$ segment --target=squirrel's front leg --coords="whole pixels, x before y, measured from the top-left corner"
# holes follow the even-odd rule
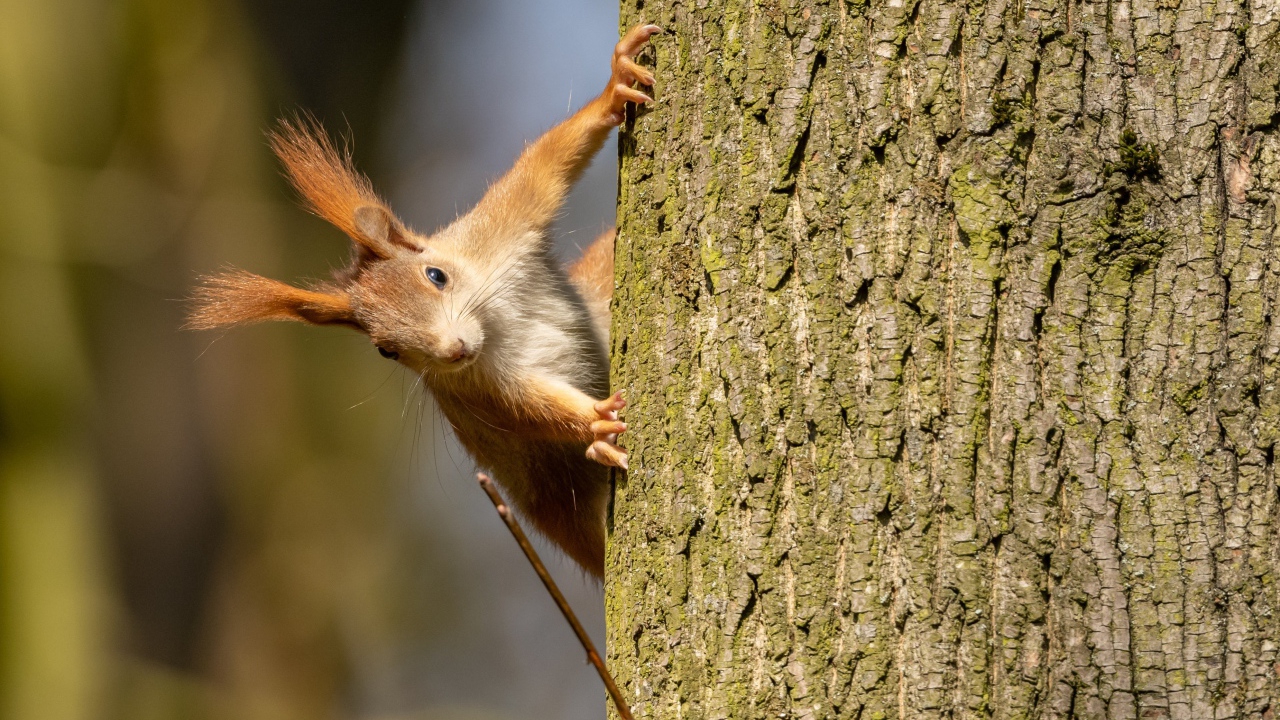
[[[603,108],[605,120],[610,126],[620,124],[624,121],[626,104],[630,102],[639,105],[652,102],[652,98],[632,86],[636,83],[651,87],[655,81],[654,75],[638,65],[633,58],[650,38],[662,30],[656,25],[641,25],[630,30],[615,47],[611,63],[611,76],[605,91],[584,110]],[[626,430],[626,425],[619,420],[618,414],[627,404],[619,390],[608,398],[591,404],[595,415],[590,425],[592,440],[586,451],[586,457],[606,466],[628,469],[628,456],[626,450],[617,443],[618,435]]]
[[[653,101],[648,95],[632,87],[634,83],[652,85],[654,76],[634,62],[633,57],[660,28],[653,25],[643,25],[630,30],[615,47],[611,61],[611,77],[604,91],[571,117],[545,133],[522,153],[511,170],[492,186],[468,217],[477,237],[503,238],[506,242],[516,238],[542,235],[557,215],[568,192],[606,140],[613,128],[622,122],[627,102],[641,104]]]
[[[579,390],[561,381],[534,377],[521,381],[520,397],[509,405],[502,418],[494,418],[494,425],[550,440],[587,443],[586,457],[607,466],[627,468],[627,452],[616,443],[618,435],[626,431],[627,425],[618,419],[618,412],[627,405],[620,391],[603,400],[597,401]]]

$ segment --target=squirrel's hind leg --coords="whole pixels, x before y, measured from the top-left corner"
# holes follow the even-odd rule
[[[611,320],[610,313],[610,305],[614,284],[614,244],[615,230],[611,228],[600,236],[587,247],[580,258],[568,268],[569,278],[582,297],[591,317],[592,324],[604,346],[608,346]]]

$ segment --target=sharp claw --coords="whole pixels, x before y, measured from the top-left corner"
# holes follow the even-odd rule
[[[586,456],[590,459],[603,465],[627,469],[628,457],[625,450],[616,445],[597,440],[587,449]]]
[[[614,52],[627,55],[633,54],[641,46],[653,36],[662,30],[655,25],[648,25],[635,27],[626,34],[617,45]]]
[[[604,419],[595,421],[591,425],[591,432],[597,436],[606,435],[616,435],[625,432],[627,428],[626,424],[615,419]]]
[[[654,76],[645,69],[627,57],[619,58],[618,64],[625,73],[629,74],[633,80],[649,86],[653,85],[655,81]]]
[[[613,413],[626,407],[628,402],[622,397],[622,391],[619,391],[604,400],[595,403],[594,408],[598,414],[605,415],[609,413]],[[616,419],[616,414],[615,416],[601,419]]]
[[[653,102],[652,98],[644,93],[629,87],[629,86],[620,84],[615,87],[615,93],[626,100],[638,104],[644,104]]]
[[[625,34],[615,47],[614,52],[615,57],[624,57],[636,54],[651,37],[662,32],[661,28],[655,25],[636,26]]]

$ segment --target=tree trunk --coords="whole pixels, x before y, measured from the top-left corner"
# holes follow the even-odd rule
[[[613,345],[615,385],[629,390],[630,475],[618,480],[608,556],[607,613],[611,664],[639,718],[1270,718],[1279,701],[1280,551],[1273,452],[1280,426],[1280,317],[1273,317],[1280,284],[1275,194],[1280,181],[1279,8],[1266,0],[969,1],[782,2],[624,2],[623,25],[652,20],[670,31],[655,38],[658,104],[624,127]]]

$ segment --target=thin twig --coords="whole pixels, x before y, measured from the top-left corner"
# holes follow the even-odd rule
[[[635,720],[622,696],[620,691],[588,635],[531,544],[490,478],[481,472],[477,479],[528,560],[577,636],[587,654],[588,660],[596,669],[614,702],[619,714],[623,720]]]

